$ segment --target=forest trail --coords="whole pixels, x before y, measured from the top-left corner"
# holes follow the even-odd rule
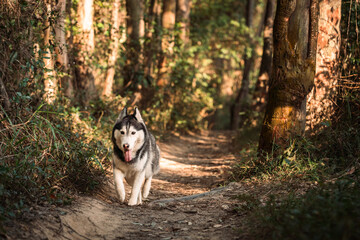
[[[70,207],[55,208],[51,211],[46,210],[28,224],[24,224],[18,228],[15,238],[32,239],[237,239],[239,226],[241,222],[241,217],[234,209],[237,203],[235,197],[242,188],[241,184],[232,183],[225,187],[219,187],[225,180],[225,173],[235,158],[230,150],[233,136],[231,132],[219,131],[205,131],[199,135],[195,134],[178,137],[174,136],[168,137],[159,144],[162,151],[161,171],[154,179],[149,197],[142,205],[131,207],[121,203],[116,199],[111,172],[109,173],[108,182],[101,191],[93,196],[79,196]],[[208,192],[212,189],[216,189],[215,193],[202,195],[193,199],[163,200]],[[126,185],[127,195],[126,202],[129,198],[130,187]]]

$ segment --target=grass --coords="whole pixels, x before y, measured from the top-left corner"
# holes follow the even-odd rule
[[[293,140],[289,147],[284,151],[282,155],[275,157],[268,156],[265,160],[258,159],[257,144],[255,143],[250,144],[241,150],[238,158],[242,160],[238,162],[233,166],[231,174],[232,180],[238,181],[260,179],[260,180],[277,179],[288,180],[292,178],[299,178],[319,181],[326,174],[325,160],[317,157],[314,153],[315,146],[307,139],[298,137],[298,138]]]

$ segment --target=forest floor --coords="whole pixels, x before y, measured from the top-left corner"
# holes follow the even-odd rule
[[[247,238],[243,224],[245,216],[234,209],[240,204],[235,197],[240,194],[247,193],[266,196],[269,186],[246,183],[234,183],[226,184],[228,172],[235,159],[234,155],[231,150],[234,133],[225,131],[205,131],[200,134],[192,134],[184,136],[169,136],[159,143],[162,152],[161,167],[161,172],[154,177],[149,197],[142,205],[129,207],[126,203],[120,203],[115,196],[114,186],[111,170],[108,174],[107,183],[94,195],[78,195],[70,206],[61,207],[49,206],[43,207],[37,206],[23,220],[15,223],[11,226],[7,226],[7,239],[14,239],[240,239]],[[129,198],[130,187],[126,185],[127,195],[126,202]]]

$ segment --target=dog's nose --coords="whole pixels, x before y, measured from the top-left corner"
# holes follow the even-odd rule
[[[129,144],[123,144],[124,149],[128,149],[129,148]]]

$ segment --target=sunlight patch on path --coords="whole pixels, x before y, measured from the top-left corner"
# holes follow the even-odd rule
[[[200,165],[192,165],[190,160],[189,159],[189,164],[186,164],[171,160],[164,158],[163,157],[160,161],[160,175],[163,173],[169,174],[173,174],[174,178],[175,176],[182,177],[188,177],[190,176],[195,179],[207,176],[212,175],[211,170],[212,169],[218,168],[219,167],[208,165],[209,166],[204,165],[198,166]]]
[[[186,164],[181,163],[164,158],[161,158],[160,162],[160,166],[162,170],[165,169],[174,171],[178,172],[181,169],[186,169],[184,168],[191,169],[195,168]]]

